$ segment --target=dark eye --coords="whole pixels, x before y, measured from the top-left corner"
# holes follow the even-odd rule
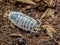
[[[29,28],[32,30],[32,27]]]
[[[31,23],[31,27],[33,24],[34,23]]]
[[[25,24],[24,27],[25,29]]]
[[[32,30],[35,31],[37,30]]]

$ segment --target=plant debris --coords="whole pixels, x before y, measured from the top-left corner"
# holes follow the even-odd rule
[[[9,34],[9,36],[16,37],[23,37],[23,35],[21,34],[16,33],[13,33]]]
[[[42,26],[43,28],[44,29],[48,32],[46,33],[52,37],[52,33],[56,33],[56,30],[50,25],[44,25]]]
[[[31,0],[14,0],[16,1],[26,3],[35,5],[37,3],[35,3]]]
[[[58,40],[58,45],[60,45],[60,42]]]
[[[55,11],[56,10],[48,8],[41,17],[40,19],[41,21],[44,17],[48,16],[52,16],[50,17],[55,18],[55,13],[54,15]]]
[[[60,0],[0,0],[0,45],[60,45]],[[36,33],[32,33],[28,31],[27,32],[23,30],[20,28],[19,28],[12,23],[10,21],[8,18],[6,18],[7,15],[5,14],[9,14],[9,11],[12,11],[21,12],[27,15],[32,18],[36,19],[38,21],[39,19],[42,23],[41,22],[41,27],[40,25],[38,29],[40,30]]]
[[[55,6],[56,1],[54,0],[44,0],[45,3],[50,7]]]

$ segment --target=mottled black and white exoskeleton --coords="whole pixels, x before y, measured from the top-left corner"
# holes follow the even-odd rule
[[[39,31],[37,30],[38,26],[37,21],[30,17],[20,12],[18,12],[12,11],[14,12],[10,12],[8,16],[9,20],[15,25],[20,28],[26,31],[35,32]]]

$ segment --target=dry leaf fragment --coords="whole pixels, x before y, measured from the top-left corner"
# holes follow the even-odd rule
[[[3,18],[7,17],[7,12],[8,12],[7,10],[4,14]]]
[[[12,28],[16,28],[15,27],[11,22],[10,25]]]
[[[60,42],[58,40],[58,45],[60,45]]]
[[[14,36],[20,37],[24,37],[22,36],[24,35],[16,33],[12,33],[8,35],[13,37]]]
[[[26,3],[35,5],[37,3],[35,3],[31,0],[14,0],[16,1]]]
[[[52,33],[56,33],[55,29],[50,25],[43,25],[42,28],[45,29],[46,29],[48,36],[49,34],[52,38]]]
[[[4,1],[2,0],[0,0],[0,1]]]
[[[50,17],[55,18],[55,14],[54,16],[55,10],[54,9],[50,9],[49,7],[48,11],[47,16],[52,16]]]
[[[33,0],[34,2],[38,2],[42,0]]]
[[[7,17],[9,12],[10,12],[10,10],[6,10],[4,14],[3,18],[6,18]]]
[[[54,5],[55,5],[55,0],[44,0],[45,3],[50,7]]]
[[[55,10],[48,8],[41,17],[40,20],[41,20],[46,16],[52,16],[50,17],[55,18],[54,12],[55,14]]]
[[[60,0],[55,0],[58,2],[60,2]]]

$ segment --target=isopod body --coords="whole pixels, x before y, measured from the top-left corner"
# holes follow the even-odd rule
[[[26,31],[36,32],[39,31],[35,29],[38,27],[37,22],[36,20],[28,16],[27,15],[20,12],[17,12],[13,11],[15,12],[10,12],[8,16],[8,18],[13,24]]]

